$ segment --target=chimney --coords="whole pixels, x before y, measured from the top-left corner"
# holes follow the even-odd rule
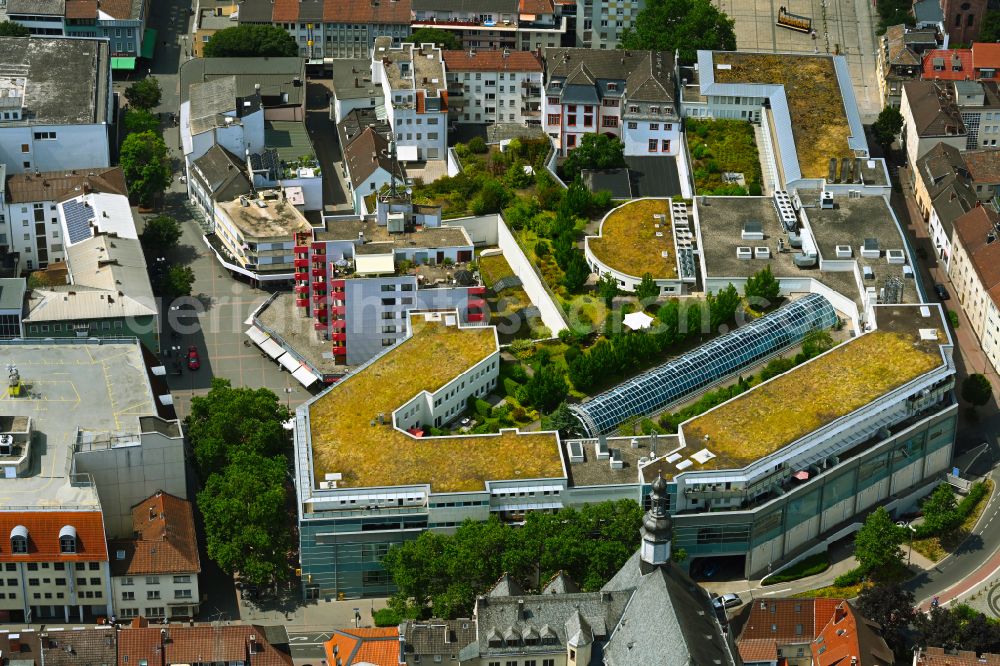
[[[517,616],[518,620],[523,621],[525,618],[525,603],[524,599],[518,599],[518,607]]]

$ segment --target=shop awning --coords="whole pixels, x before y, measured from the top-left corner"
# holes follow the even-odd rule
[[[141,52],[141,57],[145,59],[152,59],[154,55],[157,36],[157,30],[152,28],[146,28],[144,31]]]
[[[277,359],[286,352],[278,343],[276,343],[273,339],[269,338],[262,342],[259,346],[267,355],[273,359]]]
[[[255,326],[251,326],[246,332],[246,334],[254,343],[259,345],[263,343],[263,341],[267,339],[269,335],[265,333]]]
[[[301,366],[301,362],[290,354],[286,353],[277,359],[278,363],[290,372],[293,372]]]
[[[136,57],[112,57],[111,62],[112,70],[127,71],[131,71],[135,69],[136,63]]]
[[[305,366],[301,366],[296,370],[292,372],[292,376],[301,383],[304,387],[308,387],[320,379],[318,376],[312,372]]]

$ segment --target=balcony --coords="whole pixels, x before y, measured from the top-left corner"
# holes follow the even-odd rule
[[[326,274],[326,268],[322,266],[320,267],[315,267],[311,269],[311,275],[314,277],[324,277]]]
[[[312,289],[318,291],[324,291],[325,293],[327,287],[327,283],[323,281],[316,281],[312,283]]]
[[[301,307],[308,307],[310,301],[306,298],[302,298],[300,299],[296,299],[296,306]]]
[[[307,282],[309,277],[307,272],[301,271],[296,271],[294,274],[294,280],[302,282]]]
[[[312,296],[312,300],[314,303],[321,304],[321,308],[327,308],[326,298],[327,298],[325,294],[315,294]]]
[[[346,312],[346,306],[340,305],[335,305],[331,307],[331,313],[334,315],[344,315]]]
[[[314,323],[314,330],[326,330],[328,326],[327,322],[322,321],[318,321]]]
[[[471,310],[483,310],[485,306],[485,300],[478,298],[469,298],[468,303],[468,308]]]
[[[468,287],[468,294],[471,296],[475,295],[476,296],[483,296],[486,292],[486,288],[483,286],[478,286],[474,287]]]
[[[311,246],[312,251],[317,254],[325,254],[326,243],[321,242],[313,242]]]
[[[293,263],[295,268],[308,268],[309,262],[308,258],[296,258]]]
[[[345,287],[345,280],[339,279],[330,281],[331,286],[335,289],[343,290]]]
[[[299,254],[307,254],[309,250],[309,247],[305,245],[294,245],[293,248],[293,252],[298,255]]]
[[[331,334],[331,340],[338,342],[346,342],[346,333],[340,332]]]
[[[336,356],[345,356],[347,351],[346,346],[342,345],[333,345],[331,349],[332,353]]]
[[[325,263],[326,255],[322,253],[314,253],[311,257],[311,261],[315,264],[321,264]]]
[[[346,321],[342,319],[336,319],[331,322],[332,329],[337,330],[342,330],[346,329]],[[336,333],[333,335],[337,335]]]
[[[469,322],[482,322],[485,318],[485,314],[481,312],[473,313],[475,312],[470,312],[466,315]]]

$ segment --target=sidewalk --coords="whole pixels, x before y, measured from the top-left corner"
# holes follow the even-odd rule
[[[365,598],[340,601],[326,601],[322,599],[306,603],[296,602],[291,607],[283,606],[280,602],[268,599],[259,605],[243,600],[239,600],[240,617],[243,622],[265,624],[283,624],[289,632],[327,631],[335,627],[353,627],[355,623],[355,608],[360,614],[362,627],[374,627],[372,612],[385,608],[388,598]]]

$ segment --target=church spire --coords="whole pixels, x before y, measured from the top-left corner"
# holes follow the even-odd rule
[[[668,507],[667,483],[659,473],[656,479],[652,484],[650,496],[651,508],[646,512],[640,532],[642,539],[640,556],[644,570],[664,565],[669,562],[671,554],[672,522],[669,516]]]

